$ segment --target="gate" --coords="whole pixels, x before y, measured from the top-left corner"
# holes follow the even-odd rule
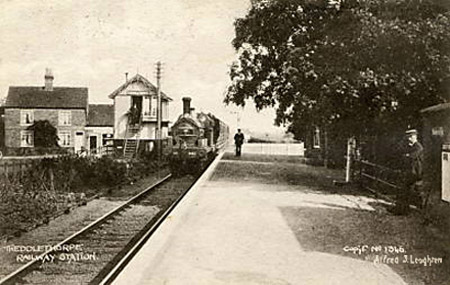
[[[401,171],[396,170],[364,160],[355,160],[355,170],[354,174],[358,179],[359,184],[362,188],[366,189],[375,194],[381,196],[386,199],[392,201],[400,190],[400,183]]]

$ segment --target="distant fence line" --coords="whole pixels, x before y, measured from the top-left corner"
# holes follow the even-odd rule
[[[287,144],[279,143],[247,143],[243,145],[243,153],[256,154],[279,155],[300,156],[304,156],[304,143],[285,143]]]

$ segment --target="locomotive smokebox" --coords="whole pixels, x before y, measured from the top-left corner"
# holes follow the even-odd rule
[[[191,98],[189,97],[184,97],[182,98],[183,102],[183,114],[190,114],[191,110],[190,104],[191,100]]]

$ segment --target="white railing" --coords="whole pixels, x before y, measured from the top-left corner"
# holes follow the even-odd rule
[[[280,143],[244,143],[242,147],[242,153],[255,154],[277,155],[300,156],[304,156],[304,143],[288,143],[284,144]],[[230,148],[234,150],[234,143],[230,143]]]

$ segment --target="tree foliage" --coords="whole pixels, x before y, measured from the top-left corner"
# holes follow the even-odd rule
[[[59,139],[57,133],[57,129],[47,120],[38,120],[33,123],[28,129],[34,131],[34,146],[36,147],[49,148],[58,146],[58,141]]]
[[[322,126],[338,130],[345,135],[385,134],[418,123],[420,109],[444,101],[447,92],[445,88],[450,79],[450,25],[448,8],[428,0],[344,0],[340,2],[321,0],[256,1],[245,17],[236,20],[235,25],[236,36],[233,45],[239,56],[230,69],[231,83],[224,102],[244,106],[249,99],[253,101],[257,109],[276,107],[276,125],[287,125],[297,138],[303,139],[311,126]]]

